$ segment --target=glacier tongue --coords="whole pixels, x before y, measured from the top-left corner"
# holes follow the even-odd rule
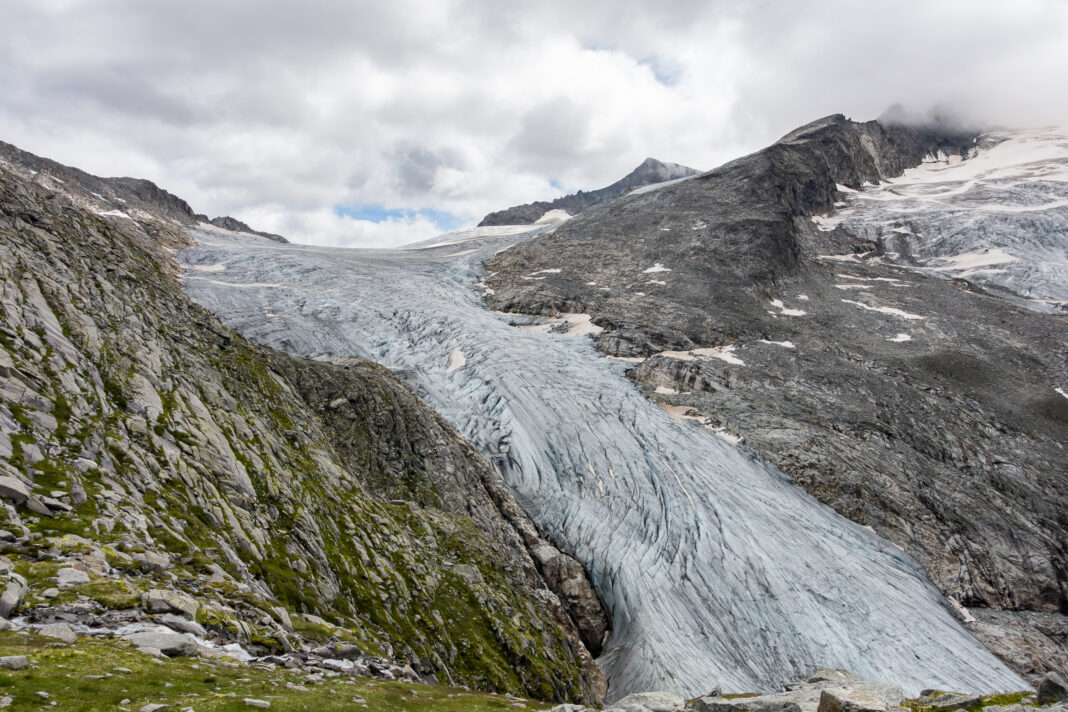
[[[479,265],[491,254],[546,228],[518,236],[490,230],[446,236],[418,250],[348,250],[282,245],[214,232],[194,232],[200,245],[176,253],[182,263],[212,267],[188,271],[182,281],[190,295],[248,338],[293,353],[319,359],[352,355],[373,359],[401,373],[453,426],[491,457],[527,512],[547,535],[583,562],[611,612],[613,631],[601,659],[613,700],[633,691],[667,688],[692,697],[720,684],[727,690],[772,690],[819,667],[842,667],[864,677],[892,681],[913,694],[925,687],[985,691],[1028,687],[963,630],[916,564],[898,549],[816,501],[777,470],[694,423],[674,421],[623,378],[624,363],[600,357],[587,338],[517,328],[484,307],[478,294]]]

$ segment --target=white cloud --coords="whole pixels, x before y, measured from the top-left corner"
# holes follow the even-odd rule
[[[186,0],[180,4],[112,0],[9,0],[0,45],[0,139],[98,174],[149,177],[209,214],[228,214],[297,240],[338,244],[396,244],[426,237],[434,210],[472,223],[490,210],[615,181],[648,155],[705,169],[768,143],[801,123],[835,111],[870,119],[896,101],[918,108],[944,102],[991,121],[1010,123],[1068,122],[1068,97],[1059,88],[1068,72],[1068,4],[1050,0],[978,5],[973,1],[859,3],[842,0],[710,3],[703,0],[543,2],[461,0],[408,2]],[[337,215],[336,206],[373,205],[422,217],[388,219],[376,226]]]

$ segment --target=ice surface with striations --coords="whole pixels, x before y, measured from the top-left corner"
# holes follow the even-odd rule
[[[650,402],[624,376],[626,361],[603,358],[586,338],[511,326],[510,317],[487,310],[479,296],[480,266],[490,255],[552,227],[537,227],[525,233],[496,229],[438,238],[415,249],[349,250],[287,245],[211,232],[195,232],[199,245],[175,254],[188,267],[225,265],[226,281],[190,268],[182,279],[189,294],[251,340],[318,360],[355,354],[382,363],[401,375],[460,432],[491,458],[523,507],[546,534],[585,565],[611,613],[613,630],[599,661],[610,681],[610,698],[641,690],[669,689],[691,697],[721,684],[727,690],[773,690],[820,667],[844,668],[864,677],[893,681],[913,695],[923,688],[993,691],[1027,687],[960,626],[945,601],[905,553],[813,499],[778,470],[760,461],[752,452]]]

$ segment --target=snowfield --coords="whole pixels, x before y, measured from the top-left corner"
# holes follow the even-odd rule
[[[969,280],[1035,311],[1054,312],[1068,310],[1068,127],[1057,129],[997,132],[981,138],[974,155],[964,160],[936,156],[898,177],[860,191],[844,190],[842,206],[831,215],[813,217],[818,230],[829,231],[841,227],[865,239],[881,242],[886,250],[884,261]],[[823,257],[840,261],[858,261],[863,256],[839,255]]]

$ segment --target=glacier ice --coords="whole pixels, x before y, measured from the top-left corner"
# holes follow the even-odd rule
[[[488,311],[479,297],[480,265],[489,255],[552,227],[543,225],[525,233],[492,228],[445,236],[406,250],[349,250],[280,244],[216,231],[193,231],[200,245],[175,253],[188,268],[182,281],[189,294],[249,339],[318,360],[355,354],[382,363],[402,376],[459,431],[490,457],[524,508],[546,535],[583,562],[611,612],[613,630],[599,661],[609,679],[611,699],[639,690],[668,689],[692,697],[720,684],[727,690],[773,690],[820,667],[844,668],[865,677],[893,681],[912,694],[925,687],[987,691],[1026,688],[1026,684],[977,643],[957,622],[945,601],[905,553],[824,506],[750,451],[684,419],[673,419],[625,379],[626,362],[602,357],[585,337],[512,327],[509,316]]]
[[[1055,129],[1000,131],[985,135],[975,155],[963,161],[937,156],[895,178],[860,191],[846,190],[835,215],[813,217],[818,229],[826,232],[840,226],[856,236],[883,243],[888,261],[949,278],[965,278],[1035,311],[1062,312],[1068,309],[1068,128]]]

